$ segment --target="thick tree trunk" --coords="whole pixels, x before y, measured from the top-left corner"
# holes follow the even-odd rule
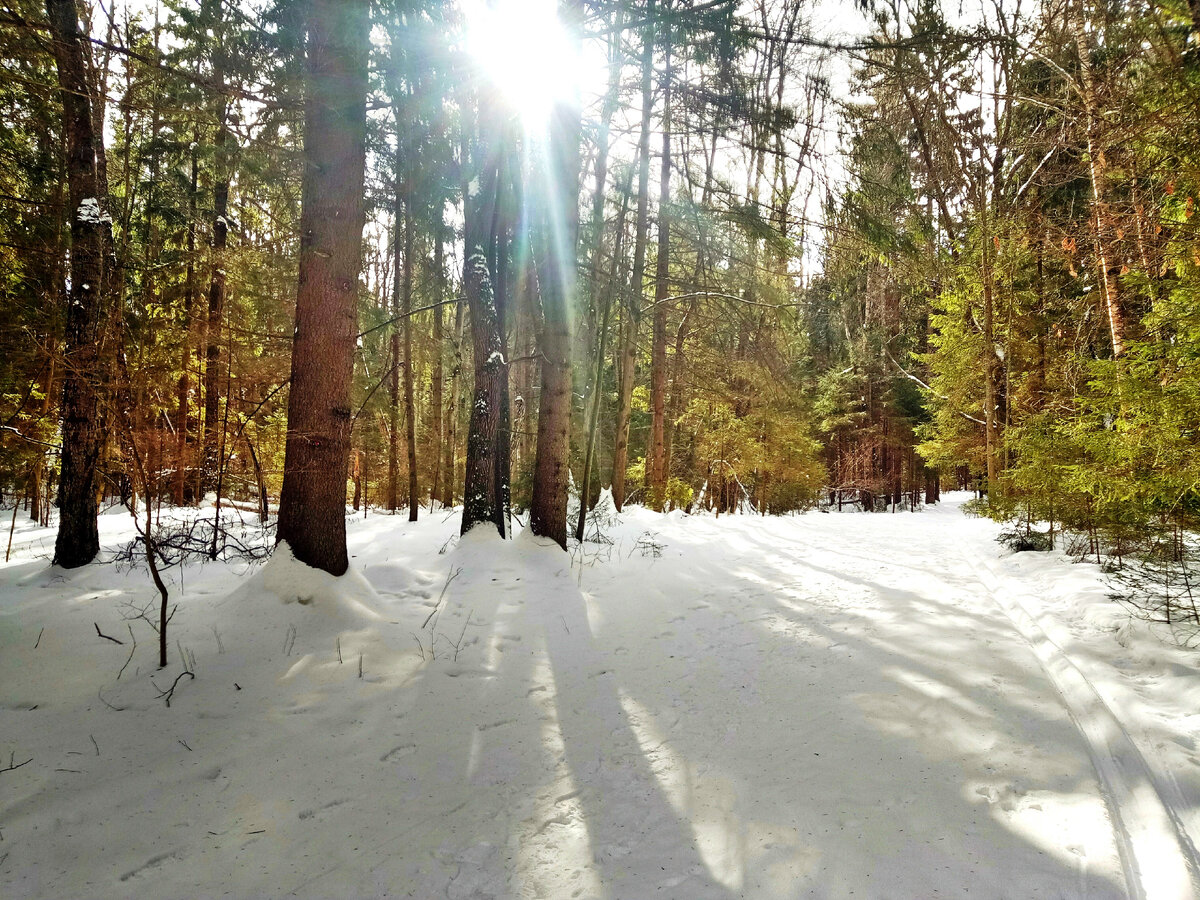
[[[304,139],[305,172],[302,187],[301,244],[283,489],[281,494],[278,534],[300,561],[338,576],[348,568],[345,532],[347,466],[350,448],[350,391],[357,334],[357,299],[364,217],[364,178],[369,4],[364,0],[310,0],[307,21],[305,124]]]
[[[217,131],[214,143],[216,175],[214,186],[214,209],[210,289],[208,301],[206,361],[204,383],[203,486],[206,492],[215,486],[220,465],[218,448],[222,438],[219,432],[219,415],[220,391],[219,387],[221,344],[226,292],[225,260],[228,230],[227,216],[230,185],[228,144],[229,140],[227,103],[222,101],[219,106]],[[223,80],[218,74],[218,84]]]
[[[509,460],[501,434],[509,414],[508,368],[502,316],[496,292],[496,259],[508,252],[506,232],[497,229],[500,182],[500,133],[494,111],[481,102],[479,112],[479,134],[472,152],[476,174],[466,188],[464,291],[470,310],[475,374],[466,452],[462,534],[484,521],[493,523],[502,537],[507,533],[509,477]]]
[[[570,309],[575,297],[578,237],[578,206],[580,167],[579,148],[581,125],[581,107],[576,103],[562,103],[553,111],[547,161],[548,189],[542,197],[542,223],[537,264],[544,324],[540,341],[541,383],[530,527],[534,534],[551,538],[566,549],[571,406]]]
[[[662,139],[655,301],[653,324],[651,366],[651,459],[648,468],[649,506],[657,511],[663,508],[669,474],[666,469],[665,424],[665,409],[667,374],[667,299],[670,295],[669,284],[669,251],[670,245],[668,208],[670,201],[670,137],[671,67],[669,42],[664,39],[666,60],[664,73]]]
[[[58,500],[60,518],[53,561],[67,569],[82,566],[93,560],[99,550],[97,476],[104,440],[102,412],[107,386],[103,348],[107,315],[108,252],[111,246],[111,221],[104,209],[108,200],[101,188],[99,165],[104,153],[101,134],[93,129],[92,96],[87,82],[83,41],[78,28],[78,13],[74,0],[47,0],[47,9],[62,101],[71,238],[71,282],[65,334],[62,412],[62,453]]]
[[[653,98],[652,88],[654,37],[653,20],[656,0],[648,0],[641,65],[641,118],[638,147],[638,199],[633,263],[629,294],[626,300],[621,356],[617,422],[614,449],[612,488],[615,509],[623,509],[626,497],[626,474],[632,399],[636,361],[637,335],[640,321],[647,237],[650,158],[649,153],[649,137]]]

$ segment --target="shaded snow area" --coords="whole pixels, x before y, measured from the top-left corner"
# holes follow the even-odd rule
[[[134,614],[156,599],[146,574],[103,563],[68,572],[48,566],[54,534],[18,521],[13,561],[0,570],[0,770],[0,831],[0,898],[91,898],[678,898],[1192,898],[1196,839],[1200,836],[1200,681],[1195,652],[1172,647],[1110,600],[1096,567],[1051,554],[1004,555],[992,523],[961,515],[956,497],[918,514],[691,517],[630,510],[600,526],[607,538],[568,555],[525,534],[505,543],[483,528],[457,540],[458,513],[426,514],[418,524],[379,514],[349,521],[352,573],[337,580],[298,564],[284,548],[255,570],[232,562],[174,568],[170,667],[158,671],[154,631]],[[133,533],[128,514],[101,518],[106,556]],[[195,678],[181,677],[181,658],[191,660]]]

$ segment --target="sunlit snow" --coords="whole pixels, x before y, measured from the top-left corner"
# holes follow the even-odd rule
[[[337,579],[303,566],[283,544],[265,567],[234,561],[171,569],[170,666],[161,672],[149,614],[157,598],[145,572],[102,563],[67,572],[48,565],[55,534],[17,516],[12,561],[0,569],[0,770],[0,849],[0,897],[245,897],[672,898],[1189,897],[1188,845],[1200,832],[1200,770],[1196,758],[1200,682],[1192,652],[1169,647],[1109,600],[1095,567],[1051,554],[1001,555],[994,524],[961,515],[956,498],[916,514],[813,513],[795,517],[658,515],[603,506],[590,520],[596,539],[566,553],[524,531],[507,543],[483,526],[458,539],[458,513],[425,514],[418,523],[372,512],[347,519],[352,571]],[[100,518],[105,558],[136,535],[129,514],[115,508]],[[179,679],[169,708],[161,695],[181,676],[181,659],[194,659],[194,679]]]

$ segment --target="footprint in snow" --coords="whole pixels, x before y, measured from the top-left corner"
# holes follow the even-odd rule
[[[299,820],[306,820],[314,818],[319,820],[323,818],[325,813],[332,809],[345,804],[349,801],[345,799],[338,799],[325,804],[318,809],[309,808],[301,811],[298,815]]]
[[[154,856],[138,867],[120,876],[120,881],[124,882],[132,879],[144,873],[161,867],[171,862],[179,859],[182,851],[178,850],[173,850],[168,852]]]
[[[414,753],[417,749],[415,744],[411,743],[406,743],[393,748],[379,758],[381,762],[388,762],[408,756]]]
[[[513,719],[506,719],[480,725],[477,730],[481,732],[485,732],[497,728],[513,724],[517,721]]]

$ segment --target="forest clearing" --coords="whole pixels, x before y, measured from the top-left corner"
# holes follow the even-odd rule
[[[593,538],[570,556],[525,532],[507,542],[482,529],[456,539],[459,512],[430,514],[417,523],[379,514],[349,522],[352,571],[338,580],[277,556],[263,567],[206,561],[176,571],[178,663],[157,670],[153,628],[133,612],[156,598],[143,572],[91,566],[89,578],[46,566],[54,533],[22,523],[0,585],[0,763],[20,765],[0,775],[0,896],[33,897],[797,898],[802,897],[1189,897],[1200,818],[1200,771],[1195,746],[1200,674],[1193,657],[1111,600],[1095,565],[1048,553],[1006,554],[990,521],[963,516],[959,496],[916,514],[811,513],[787,517],[658,515],[638,508],[606,516]],[[136,534],[127,511],[101,516],[106,554]]]

